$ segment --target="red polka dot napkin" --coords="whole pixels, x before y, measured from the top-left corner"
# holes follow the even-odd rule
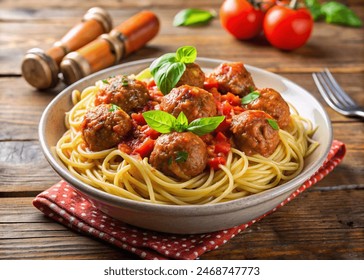
[[[344,144],[338,141],[334,140],[329,155],[321,168],[297,190],[290,195],[286,200],[267,213],[260,217],[247,223],[232,228],[211,233],[187,235],[179,235],[156,232],[135,227],[116,220],[108,216],[94,207],[89,201],[73,190],[69,184],[63,181],[60,182],[38,195],[33,201],[33,205],[49,217],[62,224],[68,227],[110,243],[118,247],[136,254],[144,259],[195,259],[204,253],[215,249],[222,245],[248,227],[284,205],[317,182],[323,178],[339,164],[343,158],[346,150]]]

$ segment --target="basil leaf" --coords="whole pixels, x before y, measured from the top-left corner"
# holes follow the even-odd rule
[[[321,5],[318,0],[305,0],[305,3],[308,9],[309,9],[312,16],[315,21],[319,19],[323,14],[321,10]]]
[[[242,104],[245,105],[250,103],[258,98],[259,98],[260,94],[259,92],[255,91],[252,92],[242,98],[241,101]]]
[[[175,160],[177,163],[181,163],[186,162],[186,161],[188,158],[188,153],[185,151],[178,151]]]
[[[186,130],[192,132],[197,135],[200,136],[204,135],[215,130],[224,119],[226,117],[222,116],[216,116],[214,117],[200,118],[192,121],[188,126]]]
[[[177,121],[175,125],[175,131],[180,132],[181,132],[185,131],[188,126],[188,120],[185,114],[181,111],[177,118]]]
[[[172,115],[168,113],[163,111],[156,110],[154,111],[147,111],[143,113],[142,114],[147,124],[153,129],[161,133],[168,133],[172,132],[174,127],[175,127],[176,118]]]
[[[325,15],[325,19],[327,23],[331,23],[345,25],[355,27],[361,27],[363,24],[361,20],[351,9],[344,5],[340,3],[333,1],[325,3],[321,6],[321,12]]]
[[[173,21],[173,25],[176,26],[188,26],[202,24],[206,24],[215,17],[215,13],[210,11],[199,9],[192,8],[188,9],[184,9],[178,12],[175,16]]]
[[[150,72],[154,79],[159,90],[164,94],[168,94],[173,87],[177,84],[184,72],[186,68],[185,63],[192,63],[196,59],[197,53],[196,49],[191,46],[185,46],[178,49],[176,53],[168,53],[154,60],[150,66]]]
[[[195,60],[197,56],[197,49],[191,46],[185,46],[177,49],[176,54],[176,60],[183,63],[193,63]]]
[[[279,126],[276,120],[274,119],[267,119],[268,122],[271,127],[275,130],[279,130]]]
[[[114,112],[121,109],[120,107],[114,104],[111,104],[111,105],[108,111],[110,112]]]
[[[166,62],[172,63],[176,61],[176,57],[174,53],[169,53],[165,54],[153,61],[151,65],[150,66],[150,71],[153,77],[155,74],[163,64],[168,63]]]
[[[105,84],[110,84],[108,80],[107,79],[103,79],[102,82]]]
[[[172,115],[166,112],[158,110],[152,111],[147,111],[142,114],[145,120],[150,127],[155,130],[161,133],[169,133],[173,131],[181,132],[185,131],[189,131],[200,136],[211,132],[217,128],[219,124],[223,121],[225,117],[221,116],[201,118],[195,120],[188,124],[188,120],[183,112],[180,113],[177,119]]]
[[[169,93],[173,87],[177,84],[184,72],[186,68],[185,64],[180,62],[176,62],[172,63],[171,62],[167,62],[162,65],[154,75],[154,77],[156,84],[160,90],[164,95]]]

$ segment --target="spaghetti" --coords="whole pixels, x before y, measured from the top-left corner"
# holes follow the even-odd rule
[[[188,180],[183,181],[167,176],[153,167],[149,162],[149,158],[127,153],[117,147],[100,151],[92,151],[88,149],[84,142],[80,128],[87,110],[95,106],[95,97],[102,83],[100,80],[96,85],[86,88],[81,92],[76,90],[71,94],[74,106],[66,115],[66,122],[67,131],[56,144],[56,153],[74,176],[78,179],[89,185],[114,195],[133,200],[158,204],[174,204],[178,205],[219,203],[236,199],[260,192],[272,188],[297,176],[304,167],[304,158],[310,154],[319,144],[311,139],[315,131],[309,120],[301,117],[291,105],[291,116],[289,126],[278,131],[280,141],[274,152],[268,158],[257,154],[250,156],[235,148],[231,148],[227,155],[225,164],[220,164],[218,171],[212,168],[206,169],[203,173]]]

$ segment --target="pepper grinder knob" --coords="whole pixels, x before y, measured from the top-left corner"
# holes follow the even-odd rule
[[[84,46],[76,51],[70,53],[65,56],[60,65],[65,84],[71,84],[88,75],[118,63],[126,56],[142,47],[153,38],[157,35],[160,26],[158,17],[153,12],[145,10],[138,13],[129,18],[113,29],[110,33],[101,35],[95,40]]]
[[[65,34],[62,39],[54,43],[52,47],[48,50],[46,52],[39,48],[29,49],[23,59],[21,68],[23,76],[29,84],[38,89],[45,89],[55,87],[59,80],[58,73],[59,75],[60,70],[59,66],[64,56],[68,53],[78,49],[90,42],[102,34],[110,31],[112,27],[112,21],[110,16],[104,9],[97,7],[93,7],[86,12],[81,22],[76,25]]]

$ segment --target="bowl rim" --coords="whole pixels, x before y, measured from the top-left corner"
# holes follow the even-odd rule
[[[179,215],[189,216],[198,214],[200,216],[226,213],[227,209],[232,212],[260,204],[262,199],[265,201],[272,199],[288,192],[292,192],[312,176],[321,166],[329,153],[333,139],[332,126],[330,119],[326,111],[317,99],[309,92],[300,86],[290,80],[261,68],[256,67],[248,64],[244,64],[246,68],[274,76],[279,79],[287,81],[303,91],[315,101],[322,112],[321,115],[328,129],[328,139],[325,139],[326,147],[321,157],[305,170],[301,172],[298,176],[283,184],[256,194],[225,202],[221,202],[216,204],[188,205],[167,205],[155,204],[147,202],[136,201],[110,194],[89,185],[77,179],[63,166],[58,163],[46,142],[46,122],[48,114],[57,103],[79,85],[94,78],[122,68],[136,66],[152,62],[156,58],[148,58],[116,65],[102,70],[85,77],[62,90],[46,107],[41,116],[38,128],[39,140],[41,148],[45,157],[53,169],[67,182],[74,188],[92,199],[100,200],[103,203],[119,207],[131,208],[137,211],[149,211],[152,213],[159,213],[163,215],[169,215],[178,211]],[[223,62],[229,62],[226,60],[198,57],[195,62],[213,63],[217,65]],[[196,208],[200,211],[196,214]]]

